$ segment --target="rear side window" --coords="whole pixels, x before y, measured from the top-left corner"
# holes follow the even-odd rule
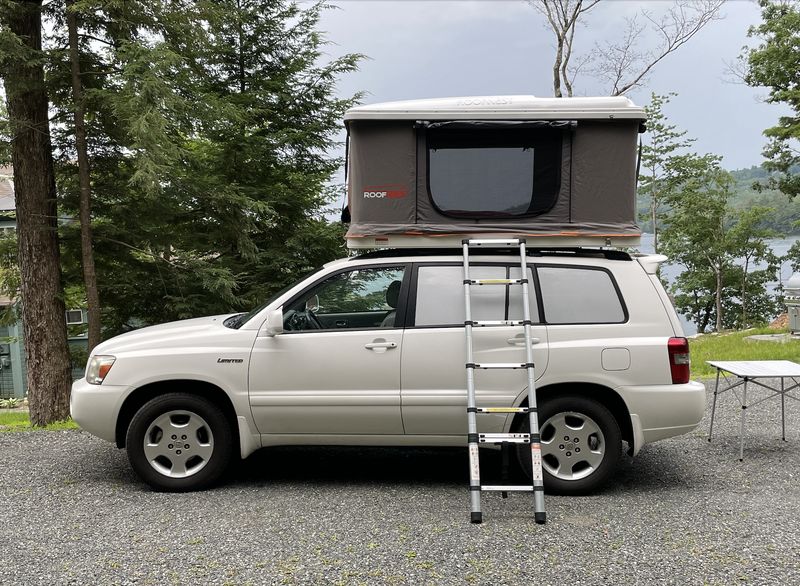
[[[469,218],[530,216],[547,212],[554,205],[560,183],[561,163],[561,131],[554,129],[497,129],[471,130],[442,128],[429,130],[427,139],[429,187],[432,203],[444,215]]]
[[[465,306],[463,276],[463,266],[420,266],[418,272],[415,323],[416,327],[449,326],[463,326],[465,319]],[[470,289],[472,320],[522,319],[521,286],[490,286],[474,286]],[[505,266],[470,266],[470,277],[474,279],[508,278],[509,269]],[[538,317],[533,284],[529,288],[531,300],[531,320],[538,322]],[[511,278],[518,278],[519,268],[511,267]],[[532,282],[530,269],[528,277]]]
[[[540,267],[536,269],[539,277],[545,322],[551,324],[620,323],[626,321],[626,314],[616,287],[610,274],[606,270],[572,267]]]

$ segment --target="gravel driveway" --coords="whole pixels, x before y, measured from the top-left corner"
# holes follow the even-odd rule
[[[800,584],[800,404],[787,402],[787,443],[780,440],[779,401],[769,401],[750,410],[744,463],[738,462],[738,410],[731,395],[720,398],[714,443],[706,442],[707,420],[692,434],[647,446],[636,459],[625,457],[619,475],[604,493],[589,497],[547,497],[548,523],[540,527],[532,521],[531,495],[515,494],[503,502],[498,494],[484,494],[484,525],[469,524],[466,450],[418,450],[327,448],[286,448],[262,450],[233,470],[224,486],[202,493],[180,495],[152,493],[132,475],[123,451],[79,431],[0,434],[0,584],[554,584]],[[491,454],[484,460],[487,470],[499,462]]]

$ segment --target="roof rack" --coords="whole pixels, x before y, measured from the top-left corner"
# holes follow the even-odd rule
[[[603,258],[610,260],[630,261],[632,257],[628,252],[612,249],[600,249],[567,247],[563,248],[552,247],[544,248],[527,248],[527,256],[532,257],[557,256],[584,258]],[[352,260],[359,259],[367,259],[392,258],[408,256],[440,256],[461,255],[463,250],[454,248],[403,248],[399,249],[377,249],[352,257]],[[481,250],[480,254],[485,256],[519,254],[519,247],[509,247],[507,248],[488,248]]]

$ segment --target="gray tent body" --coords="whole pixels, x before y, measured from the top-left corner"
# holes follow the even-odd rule
[[[388,103],[352,108],[345,117],[349,137],[348,176],[348,206],[351,220],[347,238],[349,248],[369,248],[379,246],[452,246],[468,235],[527,237],[530,244],[546,246],[637,245],[641,234],[636,222],[635,197],[638,138],[646,115],[627,98],[536,98],[528,96],[502,96],[486,98],[451,98]],[[519,198],[519,192],[524,194],[522,206],[496,202],[498,197]],[[488,165],[496,180],[483,191],[484,167]],[[530,168],[529,176],[518,176],[527,164]]]

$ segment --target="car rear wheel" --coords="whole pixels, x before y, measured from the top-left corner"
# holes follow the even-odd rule
[[[147,484],[158,491],[181,492],[203,489],[218,480],[231,461],[233,438],[230,426],[221,410],[207,399],[185,393],[170,393],[151,400],[136,413],[129,426],[126,439],[128,457],[133,469]]]
[[[603,405],[595,400],[580,396],[561,396],[543,402],[539,408],[540,430],[545,489],[552,494],[577,495],[595,492],[607,483],[619,463],[622,446],[619,426],[613,414]],[[518,458],[523,471],[530,477],[531,465],[530,453],[527,445],[518,449]],[[527,431],[529,427],[527,418],[518,424],[518,431]]]

